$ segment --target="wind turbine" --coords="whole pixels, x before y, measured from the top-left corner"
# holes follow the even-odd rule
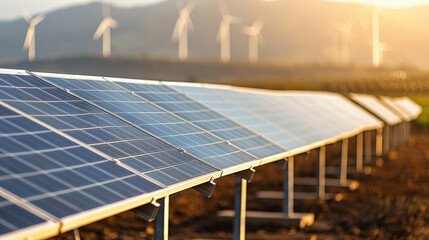
[[[389,44],[388,44],[384,42],[380,42],[379,45],[379,52],[380,50],[379,55],[380,59],[379,60],[379,65],[382,65],[384,60],[384,54],[385,52],[390,50]]]
[[[233,24],[237,24],[241,21],[238,17],[232,16],[229,13],[226,3],[223,0],[219,5],[222,16],[221,24],[220,25],[217,36],[217,41],[220,42],[221,48],[221,61],[224,62],[229,62],[230,60],[230,25]]]
[[[183,7],[179,6],[179,2],[176,2],[178,11],[179,12],[179,16],[177,20],[173,31],[172,38],[173,41],[178,41],[179,47],[178,52],[179,60],[183,61],[188,58],[188,28],[193,31],[194,27],[191,20],[190,15],[196,4],[195,0],[191,0]]]
[[[341,51],[342,59],[343,63],[348,64],[350,63],[350,45],[349,41],[353,38],[353,35],[351,30],[352,26],[350,22],[345,22],[347,23],[334,23],[333,28],[340,32],[341,47]]]
[[[118,25],[117,21],[113,19],[110,15],[110,8],[108,4],[104,2],[103,7],[103,19],[97,29],[93,36],[93,38],[95,41],[99,39],[102,35],[103,37],[103,46],[102,51],[103,57],[109,57],[111,54],[111,28],[116,28]]]
[[[42,14],[38,15],[37,17],[33,18],[32,17],[28,11],[23,11],[23,13],[22,14],[25,20],[29,25],[24,43],[23,47],[24,51],[28,49],[28,57],[29,61],[34,61],[35,57],[35,26],[44,20],[45,16]]]
[[[257,62],[258,60],[258,56],[259,40],[264,41],[261,31],[264,24],[259,18],[258,20],[256,20],[252,26],[247,26],[242,29],[243,33],[249,36],[249,60],[252,62]]]
[[[373,42],[373,66],[375,67],[379,67],[380,63],[380,28],[379,23],[380,19],[380,15],[383,14],[383,11],[379,5],[377,0],[373,0],[373,12],[372,21],[373,21],[372,25],[373,34],[372,32]]]

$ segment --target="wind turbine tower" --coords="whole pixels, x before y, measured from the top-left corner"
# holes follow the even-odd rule
[[[261,31],[264,24],[263,23],[259,18],[258,20],[256,20],[252,26],[247,26],[242,29],[243,33],[249,36],[249,61],[252,62],[257,62],[259,57],[258,51],[260,39],[262,43],[264,40]]]
[[[350,62],[350,41],[353,37],[352,30],[351,32],[352,27],[351,22],[346,22],[348,23],[336,23],[332,26],[340,33],[341,51],[342,61],[343,63],[348,65]]]
[[[28,11],[24,11],[22,14],[25,20],[29,25],[24,43],[23,47],[24,51],[28,49],[28,57],[29,61],[34,61],[35,59],[35,29],[36,25],[43,21],[45,17],[43,14],[36,16],[38,17],[32,18],[32,17]]]
[[[374,0],[373,5],[373,14],[372,18],[373,24],[372,28],[373,32],[372,31],[373,51],[373,66],[375,67],[379,67],[380,65],[380,27],[379,23],[380,19],[380,15],[383,14],[383,11],[379,5],[378,6],[377,0]]]
[[[190,15],[196,4],[195,0],[191,0],[183,7],[179,6],[179,2],[177,2],[177,7],[179,14],[179,16],[177,20],[173,31],[172,38],[173,41],[178,41],[179,46],[178,52],[179,60],[183,61],[188,59],[188,30],[193,30],[194,28],[193,24],[191,20]]]
[[[230,60],[230,25],[233,24],[239,24],[240,20],[238,17],[232,16],[230,14],[225,1],[222,1],[219,6],[222,16],[221,24],[220,25],[217,36],[217,41],[220,42],[221,50],[221,61],[224,62],[229,62]]]
[[[379,65],[382,65],[384,61],[384,54],[385,52],[390,50],[389,44],[388,44],[384,42],[380,42],[379,47],[380,53],[379,51],[380,60]]]
[[[110,15],[110,7],[107,3],[103,3],[103,19],[97,29],[93,36],[93,38],[95,41],[99,39],[102,35],[103,39],[103,43],[102,50],[103,57],[109,57],[111,54],[111,28],[116,28],[118,25],[117,21],[113,19]]]

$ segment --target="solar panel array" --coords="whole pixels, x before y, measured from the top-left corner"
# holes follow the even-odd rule
[[[422,111],[422,107],[409,98],[407,97],[397,97],[399,98],[394,98],[394,101],[397,106],[402,109],[403,114],[404,114],[408,115],[411,119],[415,119],[420,115]]]
[[[261,134],[289,150],[299,149],[309,145],[320,146],[335,142],[349,135],[354,135],[358,132],[377,128],[382,126],[380,122],[362,109],[340,95],[332,93],[284,92],[268,91],[258,91],[249,89],[212,85],[206,85],[165,83],[217,111],[245,126]]]
[[[21,236],[40,237],[49,237],[130,209],[134,208],[179,191],[205,183],[216,178],[282,159],[290,155],[297,154],[356,135],[363,131],[376,129],[384,126],[380,121],[349,100],[338,94],[318,92],[279,92],[211,85],[191,84],[41,73],[28,73],[20,70],[0,70],[0,236],[17,238]]]
[[[385,106],[381,100],[374,96],[365,94],[350,94],[351,99],[352,99],[364,107],[372,113],[381,119],[386,123],[391,126],[399,123],[402,121],[400,116],[389,108],[389,107]]]

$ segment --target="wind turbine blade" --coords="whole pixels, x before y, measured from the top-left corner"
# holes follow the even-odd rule
[[[100,24],[93,36],[93,37],[94,40],[98,40],[102,35],[105,31],[108,26],[108,24],[103,20]]]
[[[188,12],[188,14],[189,16],[195,7],[197,3],[196,0],[190,0],[186,5],[184,9],[186,9]]]
[[[26,37],[24,43],[23,47],[24,49],[28,49],[34,37],[34,31],[35,31],[34,27],[30,26],[27,31]]]
[[[119,27],[117,26],[119,25],[117,21],[110,17],[108,19],[108,25],[113,28]]]
[[[31,25],[35,26],[41,22],[45,19],[45,15],[43,14],[41,14],[39,15],[32,20],[30,24],[33,24]]]
[[[219,4],[219,8],[222,16],[227,16],[229,15],[229,11],[227,5],[225,1],[221,1]]]
[[[241,23],[241,19],[238,17],[233,16],[229,15],[228,18],[229,16],[229,23],[234,24],[239,24]]]
[[[26,22],[30,24],[31,20],[32,22],[32,17],[28,10],[27,9],[23,9],[25,10],[22,10],[21,14],[25,20]]]
[[[246,27],[248,26],[244,27],[243,26],[242,31],[243,33],[250,36],[254,36],[253,35],[252,27]]]
[[[177,41],[179,37],[179,36],[183,30],[183,20],[179,17],[176,22],[172,35],[172,39],[173,41]]]
[[[253,27],[251,27],[256,35],[259,34],[260,30],[261,31],[264,24],[262,20],[261,19],[257,19],[252,26]]]
[[[188,30],[191,31],[195,30],[194,29],[194,25],[190,17],[188,16],[187,22],[188,26]]]

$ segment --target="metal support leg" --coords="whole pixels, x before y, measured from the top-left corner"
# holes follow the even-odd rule
[[[383,151],[384,149],[383,155],[387,155],[389,153],[390,149],[390,145],[391,141],[390,138],[390,134],[391,130],[389,125],[388,127],[387,124],[384,128],[384,134],[383,138],[384,142]]]
[[[78,228],[77,228],[73,230],[73,239],[76,240],[81,240],[80,233]]]
[[[234,205],[235,211],[234,221],[233,234],[233,240],[244,240],[245,238],[245,228],[246,208],[247,186],[247,181],[239,177],[236,177],[236,184],[235,201]]]
[[[287,163],[285,168],[284,171],[284,182],[283,186],[284,188],[284,201],[283,205],[284,209],[284,215],[290,217],[294,212],[294,161],[294,157],[292,156],[288,158]]]
[[[410,137],[411,133],[411,124],[410,122],[406,122],[406,143],[409,144]]]
[[[400,135],[399,129],[400,131],[399,126],[399,124],[397,124],[393,126],[393,136],[392,134],[393,147],[395,148],[399,146],[399,140],[400,138],[399,133]]]
[[[318,199],[324,199],[325,197],[325,164],[326,150],[325,146],[321,146],[319,150],[318,168],[317,195]]]
[[[376,152],[376,156],[377,158],[382,156],[384,150],[383,147],[383,128],[378,128],[376,134],[376,144],[375,148]]]
[[[365,162],[366,164],[370,164],[372,160],[372,146],[371,141],[372,135],[371,131],[368,131],[364,133],[365,141],[364,139],[365,149]]]
[[[339,174],[340,183],[341,185],[345,185],[347,182],[348,155],[348,139],[343,139],[342,142],[341,158],[340,167],[340,176]]]
[[[163,198],[158,200],[158,201],[161,205],[158,211],[157,216],[155,220],[155,235],[154,239],[157,240],[168,240],[169,216],[169,196],[167,196]]]
[[[356,171],[358,172],[362,172],[363,170],[363,133],[361,133],[356,136]]]

